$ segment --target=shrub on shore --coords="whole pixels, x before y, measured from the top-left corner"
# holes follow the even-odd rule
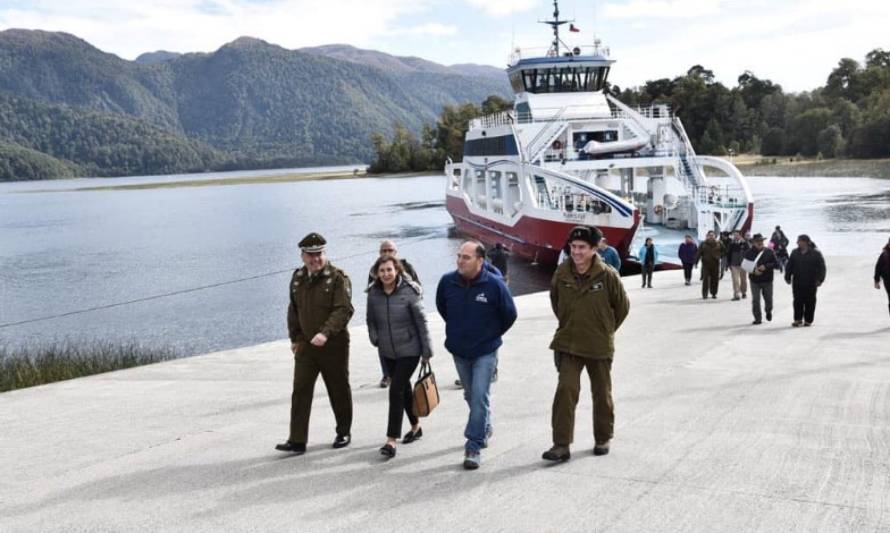
[[[105,341],[60,341],[33,346],[12,348],[0,345],[0,392],[39,385],[149,364],[172,359],[179,356],[174,349],[167,347],[146,347],[134,342],[124,343]]]

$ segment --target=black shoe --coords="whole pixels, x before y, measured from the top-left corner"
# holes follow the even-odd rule
[[[289,452],[298,455],[303,455],[306,451],[306,443],[295,443],[288,440],[284,443],[278,444],[275,447],[276,450],[284,452]]]
[[[463,385],[460,379],[456,379],[458,380],[455,380],[454,385],[459,388],[463,388]]]
[[[752,325],[758,325],[762,324],[762,321],[760,320],[754,320],[752,323]]]
[[[396,448],[388,443],[379,449],[380,454],[387,457],[387,458],[391,458],[395,457],[396,453]]]
[[[423,434],[422,428],[420,428],[415,432],[410,430],[402,439],[402,443],[407,444],[411,443],[421,438]]]
[[[772,321],[772,315],[771,311],[767,311],[765,316],[767,321]]]
[[[651,284],[646,287],[651,289],[652,287],[652,285]]]
[[[811,322],[805,322],[803,325],[806,327],[810,327],[814,324]]]
[[[379,387],[382,388],[386,388],[390,385],[391,379],[388,377],[383,377],[379,383]]]
[[[609,441],[604,443],[598,443],[594,445],[593,451],[593,455],[598,456],[608,455],[610,449],[610,445]]]
[[[742,299],[746,299],[747,297],[746,293],[743,293],[742,295]]]
[[[351,435],[337,435],[332,445],[332,447],[336,449],[340,449],[345,447],[349,445],[351,441]]]
[[[542,459],[549,461],[558,462],[564,462],[569,460],[571,456],[569,448],[566,446],[560,446],[554,445],[552,448],[546,451],[542,455]]]
[[[498,372],[496,368],[492,375],[490,382],[493,383],[497,382],[498,380]]]
[[[740,299],[740,297],[736,296],[734,296],[731,301],[739,301]]]
[[[717,299],[717,296],[716,295],[712,295],[711,298],[713,299]]]

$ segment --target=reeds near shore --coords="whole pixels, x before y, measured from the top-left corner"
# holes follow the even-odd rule
[[[39,385],[112,371],[159,362],[175,358],[179,355],[174,349],[166,347],[146,347],[134,342],[86,341],[60,341],[29,347],[20,347],[12,348],[0,345],[0,392]]]

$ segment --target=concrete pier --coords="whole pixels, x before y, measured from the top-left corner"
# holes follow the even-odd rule
[[[655,273],[653,289],[639,289],[639,277],[625,278],[632,304],[630,316],[618,336],[613,376],[617,421],[611,455],[593,457],[589,387],[584,383],[571,462],[545,465],[539,454],[550,446],[550,408],[556,376],[548,346],[555,325],[545,293],[518,298],[520,318],[505,340],[493,401],[495,432],[480,471],[466,472],[460,467],[467,408],[453,382],[457,375],[444,347],[442,322],[432,318],[432,332],[437,349],[434,360],[443,404],[423,424],[424,438],[399,448],[397,457],[387,462],[376,451],[385,439],[387,392],[377,387],[379,365],[362,327],[353,327],[352,375],[355,404],[354,444],[345,450],[332,450],[333,419],[321,381],[317,387],[308,454],[293,458],[272,449],[286,437],[293,361],[284,341],[0,394],[0,531],[530,531],[890,531],[890,324],[885,293],[871,287],[872,259],[828,258],[828,280],[820,292],[815,327],[791,329],[791,289],[777,278],[774,322],[752,327],[749,299],[732,303],[729,276],[721,284],[719,300],[702,301],[699,286],[684,287],[681,272]]]

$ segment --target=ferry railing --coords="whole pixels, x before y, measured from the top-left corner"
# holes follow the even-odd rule
[[[514,124],[545,123],[566,120],[594,120],[606,118],[630,120],[634,120],[638,118],[620,109],[611,109],[608,118],[598,114],[586,114],[576,112],[581,109],[585,109],[585,113],[589,113],[589,108],[585,106],[567,106],[548,116],[539,113],[535,117],[529,112],[504,111],[487,115],[470,120],[470,128],[474,129]],[[659,119],[673,119],[669,106],[666,110],[657,106],[645,107],[632,109],[644,118]]]

